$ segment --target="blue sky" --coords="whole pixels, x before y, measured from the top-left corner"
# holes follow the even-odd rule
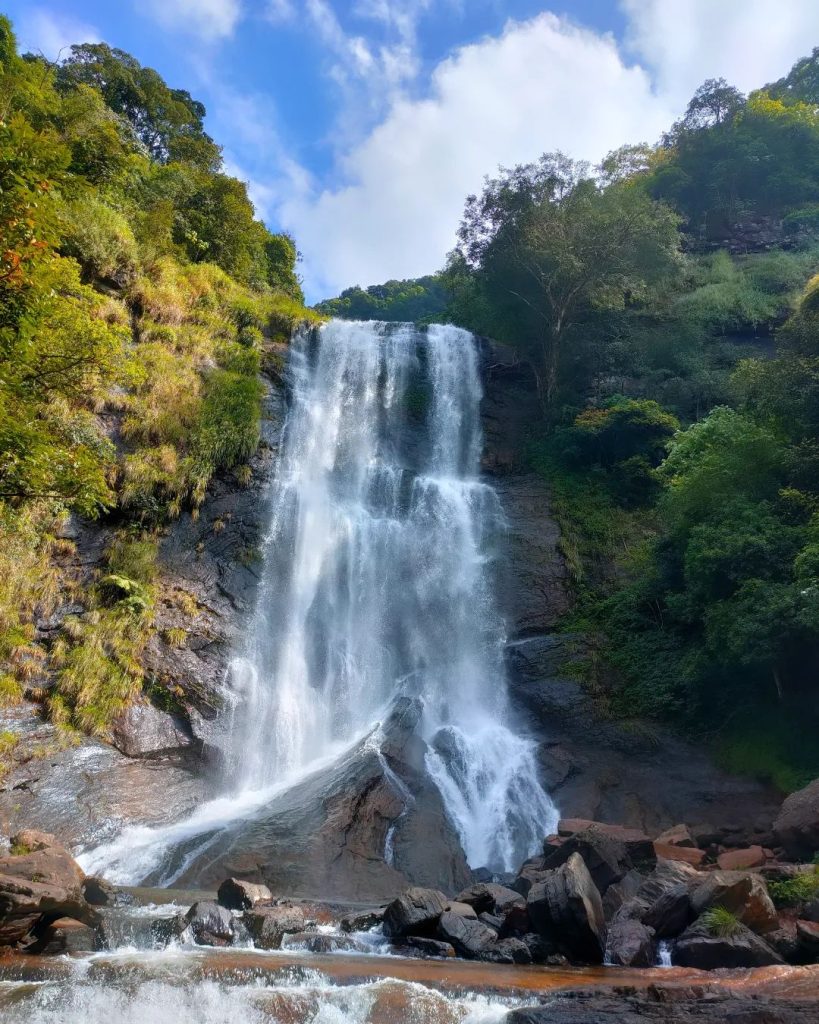
[[[101,39],[129,51],[207,104],[209,132],[224,146],[227,169],[247,181],[258,212],[272,228],[292,231],[304,256],[301,269],[311,301],[346,287],[435,271],[452,245],[464,197],[498,167],[536,158],[541,152],[556,149],[593,161],[624,142],[655,141],[705,78],[722,76],[746,90],[782,75],[796,59],[819,44],[819,0],[358,0],[7,0],[2,9],[14,19],[21,45],[55,59],[72,42]]]

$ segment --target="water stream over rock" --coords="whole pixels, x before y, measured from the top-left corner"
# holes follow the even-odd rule
[[[225,798],[202,806],[191,818],[166,829],[130,828],[109,845],[83,854],[82,866],[122,882],[207,883],[228,869],[247,870],[255,849],[257,870],[280,855],[254,848],[260,831],[310,855],[327,835],[324,821],[300,842],[292,832],[310,817],[308,804],[323,808],[346,792],[365,795],[370,823],[365,860],[381,859],[381,876],[347,884],[335,878],[335,896],[373,888],[372,896],[398,887],[396,871],[413,880],[443,883],[411,851],[411,836],[443,834],[448,860],[459,843],[470,866],[514,870],[556,824],[557,812],[538,782],[534,744],[514,730],[508,710],[503,656],[504,628],[494,597],[492,563],[503,528],[503,513],[494,490],[479,478],[481,388],[476,340],[459,328],[334,321],[296,335],[290,353],[291,404],[270,505],[270,525],[263,551],[263,579],[246,642],[232,665],[230,689],[235,710],[226,755],[229,773]],[[364,813],[360,805],[339,808],[345,844]],[[322,881],[320,871],[297,881],[303,892]],[[403,723],[399,739],[394,726],[396,707]]]

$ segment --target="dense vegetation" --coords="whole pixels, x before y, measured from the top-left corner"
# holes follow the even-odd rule
[[[323,315],[352,320],[378,320],[394,322],[430,322],[440,318],[444,314],[448,304],[448,292],[440,275],[431,275],[420,278],[398,281],[394,280],[364,289],[358,286],[346,289],[337,298],[329,299],[316,305],[315,309]]]
[[[556,153],[487,181],[483,194],[468,199],[459,239],[444,274],[453,320],[515,346],[530,364],[543,400],[543,422],[533,426],[528,459],[551,479],[577,599],[564,627],[592,640],[581,665],[583,678],[611,712],[632,718],[660,717],[710,736],[727,764],[793,787],[819,772],[819,280],[819,100],[819,49],[778,83],[745,97],[722,81],[709,81],[695,94],[685,115],[655,147],[628,147],[593,169]]]
[[[76,46],[60,65],[18,53],[10,23],[0,17],[0,662],[0,700],[17,700],[25,690],[41,696],[48,714],[61,725],[105,734],[113,717],[144,685],[139,655],[150,631],[157,586],[156,552],[162,527],[185,509],[195,515],[214,472],[231,470],[244,482],[259,436],[261,409],[260,359],[270,341],[287,339],[293,323],[305,316],[293,241],[256,221],[244,184],[222,172],[220,149],[203,129],[203,106],[127,54],[102,44]],[[103,572],[81,593],[64,524],[71,513],[106,520],[115,530]],[[34,624],[76,593],[84,611],[65,619],[58,635],[45,643]]]

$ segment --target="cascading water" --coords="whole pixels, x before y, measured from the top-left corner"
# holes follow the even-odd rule
[[[495,492],[478,478],[481,443],[479,412],[481,393],[475,341],[469,333],[451,326],[433,326],[421,333],[412,326],[336,321],[296,337],[291,355],[294,392],[265,554],[267,568],[246,655],[235,664],[235,685],[246,694],[239,774],[242,786],[258,788],[305,765],[372,726],[399,691],[420,696],[424,703],[424,733],[431,747],[426,761],[472,864],[511,870],[535,847],[554,818],[554,808],[538,784],[532,745],[507,728],[502,624],[493,599],[487,554],[503,518]]]
[[[290,349],[291,402],[272,499],[270,527],[264,546],[264,574],[245,649],[232,665],[231,682],[236,708],[228,753],[231,797],[202,808],[194,818],[169,829],[131,829],[107,848],[83,856],[84,866],[122,881],[138,881],[163,851],[198,834],[212,834],[220,816],[239,815],[337,755],[374,728],[400,694],[422,700],[427,772],[437,785],[471,866],[514,870],[556,824],[557,812],[537,781],[534,745],[510,729],[503,659],[504,630],[493,596],[491,556],[504,522],[496,493],[478,477],[482,441],[479,416],[481,393],[477,347],[472,335],[455,327],[334,321],[296,335]]]

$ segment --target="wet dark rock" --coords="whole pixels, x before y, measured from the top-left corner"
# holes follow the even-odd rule
[[[543,1005],[509,1011],[503,1024],[817,1024],[819,1013],[810,1003],[738,995],[734,993],[703,992],[702,988],[687,988],[673,989],[650,986],[645,989],[622,988],[614,992],[589,990],[559,993]]]
[[[751,872],[727,871],[715,871],[708,874],[701,883],[691,889],[691,902],[693,911],[696,916],[711,908],[722,907],[736,915],[737,919],[754,931],[761,934],[778,928],[778,915],[762,878]]]
[[[497,933],[499,933],[504,923],[503,918],[500,917],[487,912],[483,912],[477,916],[481,922],[491,928]]]
[[[574,852],[565,864],[547,873],[543,880],[533,885],[527,897],[527,910],[533,926],[540,935],[558,945],[572,959],[590,963],[602,963],[605,946],[605,926],[600,895],[580,855]]]
[[[190,928],[195,942],[200,945],[204,945],[222,947],[232,945],[236,934],[236,928],[233,916],[229,910],[213,902],[207,901],[199,901],[193,905],[185,916],[185,925]]]
[[[485,950],[495,945],[497,938],[495,931],[476,919],[463,916],[446,910],[441,916],[437,924],[437,938],[452,945],[459,955],[470,958],[479,958]]]
[[[749,928],[738,922],[730,935],[713,935],[706,922],[701,919],[694,922],[675,942],[672,949],[672,962],[676,965],[707,970],[721,968],[760,967],[785,963],[780,955]]]
[[[412,887],[404,892],[386,907],[383,920],[384,935],[392,939],[398,939],[410,935],[416,935],[432,937],[435,933],[438,922],[445,909],[447,898],[440,891],[416,887]]]
[[[446,958],[456,957],[456,952],[453,946],[449,943],[426,937],[416,936],[409,936],[405,941],[406,946],[423,953],[425,956]]]
[[[477,919],[477,914],[473,906],[456,901],[447,901],[445,908],[446,912],[457,914],[459,916],[471,919]]]
[[[276,797],[253,817],[234,822],[221,831],[202,856],[195,855],[202,838],[175,849],[172,863],[161,865],[148,881],[156,881],[170,866],[187,863],[180,885],[216,886],[229,874],[266,884],[274,894],[309,897],[319,893],[326,899],[360,902],[391,899],[411,884],[457,893],[472,878],[456,833],[447,816],[438,789],[426,774],[424,762],[426,746],[417,733],[422,710],[418,700],[400,698],[382,725],[383,746],[381,755],[367,737],[324,771],[307,777]],[[384,858],[389,834],[393,851],[392,864]],[[395,784],[397,775],[411,795]]]
[[[272,895],[267,886],[234,878],[228,878],[220,884],[217,894],[217,900],[222,906],[232,910],[246,910],[260,903],[272,901]]]
[[[613,922],[609,928],[606,943],[606,952],[608,961],[615,965],[637,967],[650,967],[656,963],[656,937],[653,929],[635,920],[621,919]]]
[[[178,914],[173,916],[157,918],[152,921],[150,925],[151,936],[155,945],[166,946],[181,937],[187,926],[186,915]]]
[[[347,935],[337,935],[308,931],[285,933],[281,939],[281,948],[297,949],[316,954],[326,954],[336,952],[368,952],[367,947]]]
[[[510,888],[517,892],[525,898],[535,882],[542,880],[544,873],[544,857],[534,857],[524,863],[514,881],[511,883]]]
[[[664,831],[656,837],[656,842],[662,844],[679,846],[685,848],[697,848],[698,844],[695,840],[687,826],[683,824],[680,824]]]
[[[645,877],[633,868],[618,882],[611,885],[607,888],[602,900],[605,921],[610,921],[625,903],[631,900],[636,895]]]
[[[684,883],[665,891],[648,908],[641,916],[642,923],[654,931],[658,939],[664,939],[680,934],[688,925],[694,916],[689,889]]]
[[[60,918],[73,918],[95,928],[99,920],[98,915],[86,901],[82,892],[83,873],[66,849],[56,842],[52,835],[28,829],[12,837],[10,854],[0,858],[0,946],[10,946],[19,943],[36,927],[43,927]]]
[[[302,932],[305,927],[305,917],[301,907],[281,905],[248,910],[243,914],[243,922],[255,945],[261,949],[279,949],[285,934]]]
[[[111,906],[116,902],[117,896],[117,891],[115,887],[103,878],[95,877],[86,877],[82,883],[82,892],[86,902],[93,906]]]
[[[605,893],[609,886],[619,881],[630,871],[635,869],[645,872],[651,871],[657,862],[652,841],[640,833],[627,830],[615,830],[593,825],[565,839],[560,847],[545,851],[544,868],[548,870],[559,867],[576,853],[582,858],[594,882],[601,894]]]
[[[479,955],[479,959],[486,962],[505,964],[529,964],[533,962],[532,955],[528,946],[522,939],[510,937],[500,940],[496,943],[483,949]]]
[[[819,924],[815,921],[799,919],[796,923],[796,937],[797,947],[796,954],[800,961],[806,963],[812,963],[819,962]]]
[[[377,926],[383,923],[385,911],[385,907],[376,909],[351,913],[346,915],[341,918],[340,925],[342,931],[351,932],[368,931]]]
[[[96,929],[84,922],[65,917],[53,921],[36,930],[33,940],[25,945],[25,952],[32,954],[47,955],[64,954],[77,954],[93,952],[98,946]]]
[[[819,850],[819,778],[805,787],[789,795],[783,803],[774,823],[774,830],[778,841],[793,858],[808,860]]]

